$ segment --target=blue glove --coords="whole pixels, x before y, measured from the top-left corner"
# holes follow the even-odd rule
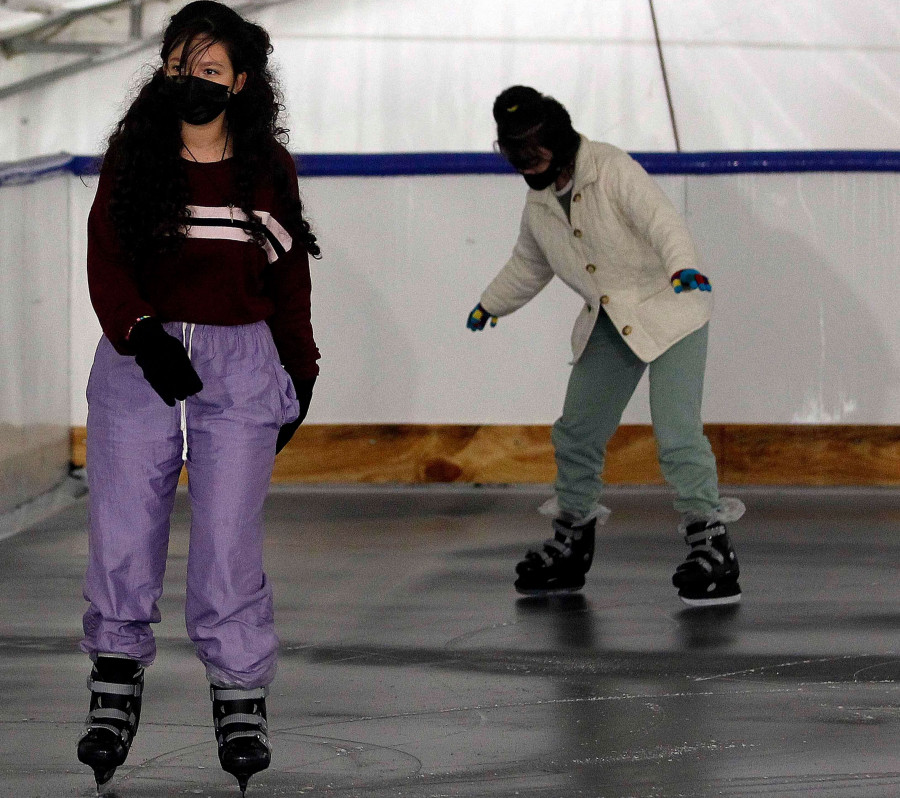
[[[702,291],[711,291],[711,286],[708,279],[698,271],[694,269],[683,269],[672,275],[671,280],[675,293],[679,293],[696,289]]]
[[[472,311],[469,316],[467,322],[467,328],[472,331],[479,331],[483,330],[489,321],[492,328],[496,326],[498,320],[496,316],[490,315],[483,306],[479,303]]]

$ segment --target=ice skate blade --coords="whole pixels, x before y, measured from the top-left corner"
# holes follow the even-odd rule
[[[240,789],[242,797],[245,796],[250,778],[258,771],[250,772],[251,773],[243,772],[237,773],[233,771],[225,770],[237,780],[239,789]]]
[[[533,588],[523,588],[515,586],[515,591],[521,595],[531,597],[546,597],[558,595],[569,595],[580,592],[583,588],[583,586],[562,587],[545,589]]]
[[[220,764],[223,770],[235,778],[243,796],[246,792],[249,780],[255,775],[269,768],[271,761],[271,750],[266,742],[264,748],[255,739],[248,750],[245,745],[244,749],[235,751],[233,747],[228,749],[220,750],[219,755]]]
[[[734,605],[740,603],[742,596],[741,592],[734,595],[711,598],[701,598],[703,599],[690,598],[679,595],[679,597],[683,603],[690,607],[702,608],[704,607],[723,606]]]
[[[243,798],[247,790],[251,777],[267,769],[270,763],[267,761],[263,764],[258,762],[253,764],[249,767],[225,767],[223,764],[223,770],[231,775],[237,780]]]
[[[104,789],[109,785],[116,770],[114,767],[112,770],[102,771],[98,769],[94,771],[96,786],[96,792],[97,796],[103,795]]]

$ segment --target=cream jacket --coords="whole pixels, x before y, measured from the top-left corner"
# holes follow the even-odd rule
[[[541,191],[529,190],[517,242],[510,259],[481,296],[481,305],[494,316],[508,315],[533,299],[556,275],[586,301],[576,320],[570,341],[576,363],[583,353],[601,307],[614,323],[623,339],[642,361],[649,362],[709,321],[712,305],[711,292],[692,291],[675,294],[670,281],[671,274],[684,268],[700,268],[696,250],[684,221],[652,178],[627,153],[611,145],[583,139],[577,155],[569,222],[551,187]]]

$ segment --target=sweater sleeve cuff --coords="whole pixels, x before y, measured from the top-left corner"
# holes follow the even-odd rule
[[[291,377],[293,381],[315,379],[320,373],[318,363],[314,362],[311,363],[307,362],[283,362],[283,366]]]
[[[124,337],[124,342],[129,342],[131,338],[132,333],[135,327],[141,322],[148,319],[153,318],[151,315],[143,315],[138,317],[137,317],[128,329]]]

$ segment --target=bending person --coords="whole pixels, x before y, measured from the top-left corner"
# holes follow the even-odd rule
[[[700,271],[698,257],[687,226],[655,182],[628,154],[608,144],[590,141],[573,130],[568,112],[559,102],[528,87],[514,86],[499,94],[493,107],[499,150],[529,185],[519,236],[509,261],[485,290],[467,325],[474,332],[527,304],[556,276],[586,300],[571,334],[574,359],[562,413],[551,432],[557,467],[555,497],[541,510],[553,517],[554,536],[518,563],[515,589],[526,595],[580,590],[593,558],[597,520],[603,524],[610,512],[598,503],[606,448],[644,371],[649,367],[651,413],[662,472],[675,493],[675,509],[682,514],[679,528],[690,550],[672,578],[682,600],[690,605],[730,604],[740,601],[739,566],[724,523],[742,516],[742,503],[719,497],[716,464],[700,418],[712,293],[710,283]]]

